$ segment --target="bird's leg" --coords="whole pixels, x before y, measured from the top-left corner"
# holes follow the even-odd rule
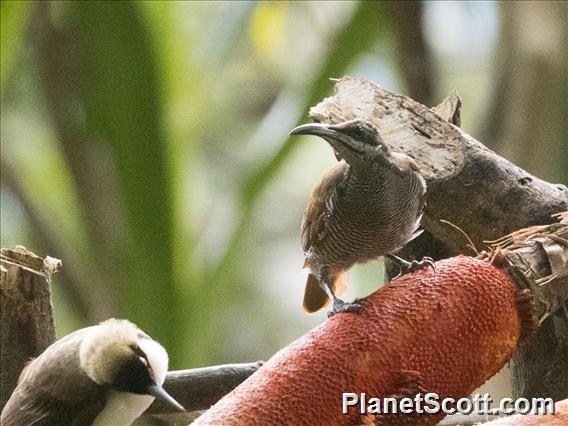
[[[324,291],[327,295],[330,300],[332,305],[330,309],[327,314],[328,318],[338,313],[347,312],[360,312],[364,307],[356,300],[352,302],[346,302],[336,297],[331,287],[329,277],[327,273],[323,273],[325,274],[320,274],[320,278],[318,281],[320,286]]]
[[[404,274],[422,269],[426,267],[430,267],[435,273],[435,267],[434,260],[430,257],[423,257],[420,261],[414,260],[411,263],[393,254],[386,254],[385,257],[394,262],[398,265],[401,271],[393,280]]]

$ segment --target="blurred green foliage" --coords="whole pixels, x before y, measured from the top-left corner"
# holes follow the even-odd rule
[[[179,300],[174,282],[173,263],[173,187],[162,115],[163,111],[156,57],[147,26],[137,4],[132,2],[119,2],[110,6],[93,2],[76,2],[71,5],[71,21],[80,42],[80,50],[84,60],[82,66],[84,105],[86,129],[92,140],[107,144],[113,160],[125,211],[128,240],[125,249],[124,266],[126,270],[125,281],[118,294],[120,313],[129,318],[141,318],[140,322],[149,332],[162,337],[166,345],[171,346],[176,336],[169,332],[171,323],[183,326],[179,309],[172,309]],[[165,288],[155,283],[165,282]]]
[[[1,27],[1,52],[0,75],[1,87],[3,87],[9,68],[12,64],[15,55],[20,43],[31,3],[25,2],[8,1],[0,3],[1,17],[2,26]]]
[[[64,267],[53,282],[59,334],[113,316],[129,318],[167,346],[173,369],[264,358],[324,318],[324,314],[308,317],[300,310],[304,279],[298,231],[307,196],[318,176],[335,161],[328,146],[288,139],[288,130],[307,119],[308,108],[330,93],[334,84],[328,79],[350,73],[372,79],[392,90],[405,92],[400,74],[408,71],[397,67],[397,56],[416,53],[397,51],[395,39],[418,34],[428,40],[438,65],[439,87],[432,81],[423,82],[437,89],[438,100],[456,83],[465,100],[464,130],[474,129],[484,109],[483,100],[490,96],[493,67],[487,59],[496,42],[495,31],[469,39],[475,28],[491,28],[498,20],[495,6],[454,5],[446,11],[415,1],[407,5],[427,18],[423,28],[407,28],[395,18],[388,2],[2,2],[2,246],[24,244],[39,254],[62,258]],[[465,16],[470,26],[459,30],[466,46],[476,47],[471,54],[448,52],[449,43],[436,25]],[[355,270],[354,280],[367,284],[351,287],[359,296],[374,290],[382,275],[376,263]],[[429,62],[417,56],[416,64]],[[482,11],[480,19],[470,9]]]

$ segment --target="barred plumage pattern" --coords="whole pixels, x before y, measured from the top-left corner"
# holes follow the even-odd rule
[[[324,177],[312,195],[312,205],[308,206],[302,227],[302,243],[306,258],[305,266],[317,277],[323,267],[330,276],[348,269],[356,263],[366,262],[388,253],[395,252],[419,234],[418,229],[425,200],[426,184],[421,175],[413,170],[402,171],[389,161],[369,163],[369,169],[355,172],[344,160],[337,164],[333,170]],[[317,220],[307,218],[314,213],[318,216]]]

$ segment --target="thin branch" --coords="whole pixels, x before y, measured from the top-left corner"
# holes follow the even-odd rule
[[[208,409],[212,405],[251,375],[263,365],[262,360],[253,363],[231,364],[168,372],[164,387],[177,401],[181,403],[188,412]],[[144,415],[154,415],[175,412],[172,408],[157,398]]]

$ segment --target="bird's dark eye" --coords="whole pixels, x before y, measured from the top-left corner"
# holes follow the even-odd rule
[[[148,361],[147,356],[142,349],[138,346],[131,346],[131,348],[133,351],[138,357],[141,363],[146,367],[150,366]]]
[[[154,384],[154,380],[149,369],[140,358],[129,358],[126,362],[121,365],[117,372],[113,382],[110,384],[112,388],[122,391],[140,394],[145,394],[148,386]]]
[[[374,131],[370,128],[362,124],[358,124],[352,128],[351,132],[351,136],[355,139],[363,143],[373,146],[377,146],[377,140]]]
[[[357,125],[357,126],[352,127],[350,131],[349,132],[352,137],[358,140],[361,140],[365,138],[365,132],[362,126],[361,125]]]
[[[148,367],[148,361],[145,357],[139,356],[139,359],[142,364],[146,367]]]

